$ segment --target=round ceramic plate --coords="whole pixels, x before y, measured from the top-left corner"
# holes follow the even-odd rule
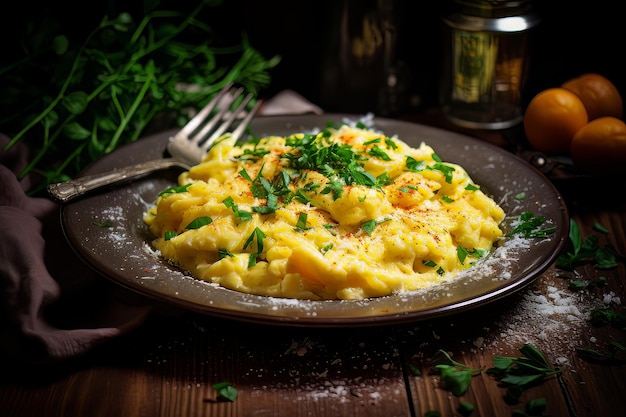
[[[538,171],[526,162],[506,151],[477,139],[423,125],[382,118],[373,118],[373,127],[389,136],[396,135],[412,146],[418,146],[422,141],[431,146],[442,159],[463,166],[477,184],[503,207],[509,219],[514,218],[524,211],[545,217],[549,226],[556,226],[556,233],[545,239],[528,240],[512,238],[500,249],[480,264],[465,271],[451,283],[428,289],[357,301],[337,300],[319,301],[286,299],[244,294],[193,278],[161,259],[151,248],[152,236],[143,221],[144,213],[155,201],[160,191],[174,184],[180,171],[173,170],[158,172],[134,182],[105,188],[63,206],[61,216],[66,237],[78,254],[97,271],[121,285],[153,299],[196,312],[254,322],[300,326],[345,326],[399,323],[456,313],[505,297],[530,283],[552,265],[565,243],[569,232],[569,218],[565,204],[554,186]],[[81,174],[89,175],[152,159],[163,157],[168,139],[174,132],[163,132],[126,145],[94,163]],[[323,129],[328,122],[355,121],[360,117],[356,115],[329,114],[320,116],[314,115],[259,117],[251,123],[251,131],[254,136],[281,135]]]

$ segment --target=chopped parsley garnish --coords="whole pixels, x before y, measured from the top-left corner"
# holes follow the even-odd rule
[[[324,245],[320,250],[321,253],[324,254],[333,248],[333,244],[331,241],[331,243]]]
[[[418,161],[414,158],[410,156],[407,156],[406,159],[405,164],[408,170],[417,172],[422,171],[425,167],[425,161]]]
[[[164,234],[164,240],[167,241],[177,236],[177,233],[174,231],[165,231]]]
[[[446,351],[439,349],[434,356],[433,361],[435,365],[434,368],[441,374],[441,383],[443,388],[448,390],[458,397],[463,395],[468,389],[473,376],[481,373],[483,368],[472,368],[454,360],[450,356]]]
[[[370,140],[363,143],[363,145],[367,145],[380,143],[381,142],[380,138],[377,138]]]
[[[593,226],[593,229],[599,232],[604,234],[608,234],[609,232],[609,230],[604,227],[604,226],[597,222],[595,222]]]
[[[275,212],[278,208],[278,200],[276,196],[272,194],[269,194],[267,200],[267,205],[263,206],[255,206],[251,207],[251,211],[261,214],[270,214]]]
[[[477,248],[475,248],[467,253],[474,258],[479,258],[484,257],[487,251]]]
[[[484,256],[486,252],[485,250],[475,248],[470,251],[469,251],[465,248],[461,246],[457,246],[457,256],[461,264],[465,264],[464,263],[468,255],[474,258],[480,258]]]
[[[288,160],[290,168],[300,171],[310,170],[322,173],[334,185],[326,193],[333,191],[333,197],[338,198],[337,191],[337,185],[362,185],[370,187],[377,187],[378,183],[375,177],[364,170],[363,163],[367,158],[353,150],[349,144],[326,143],[326,138],[329,132],[325,135],[323,131],[319,136],[308,134],[288,136],[285,144],[293,148],[293,152],[286,153],[281,157]]]
[[[626,356],[626,345],[615,340],[611,340],[603,350],[599,350],[596,348],[576,348],[577,354],[584,359],[596,362],[609,363],[614,362],[619,363],[623,363]],[[622,331],[626,331],[626,314],[614,310],[609,308],[596,308],[591,311],[590,316],[590,323],[596,327],[609,325],[614,328],[618,329]]]
[[[572,269],[578,265],[587,264],[591,264],[598,269],[609,269],[617,267],[617,252],[613,246],[609,244],[602,246],[600,245],[599,236],[595,234],[590,235],[583,239],[580,229],[574,220],[570,219],[569,239],[567,247],[558,257],[556,263],[557,266],[564,269]]]
[[[437,265],[438,264],[431,260],[425,261],[427,260],[422,260],[422,264],[429,267],[433,268],[438,267],[438,269],[436,270],[437,274],[442,275],[446,274],[445,273],[445,270],[441,267]]]
[[[480,189],[480,187],[475,185],[476,184],[468,183],[465,188],[465,190],[472,191],[476,191]]]
[[[335,200],[341,197],[343,193],[343,185],[344,185],[340,180],[336,179],[330,179],[328,183],[324,189],[319,192],[322,194],[326,194],[331,193],[333,197]]]
[[[426,169],[435,170],[437,170],[443,173],[445,178],[446,182],[450,184],[452,183],[453,174],[455,170],[456,169],[452,167],[445,164],[441,162],[438,162],[431,166],[426,167]]]
[[[386,137],[385,140],[385,144],[386,144],[388,148],[395,150],[399,149],[398,148],[397,144],[390,138]]]
[[[505,399],[509,402],[514,403],[518,402],[521,395],[525,390],[541,382],[548,376],[559,374],[561,371],[550,366],[542,352],[531,344],[525,344],[518,351],[523,355],[519,357],[512,357],[494,356],[493,361],[494,367],[487,369],[486,373],[495,377],[506,389]]]
[[[386,161],[390,161],[391,157],[384,151],[379,147],[378,146],[374,146],[369,150],[368,154]]]
[[[464,262],[467,256],[468,256],[468,250],[461,246],[457,246],[457,256],[461,264],[464,264]]]
[[[590,313],[590,322],[595,326],[599,326],[610,325],[614,327],[619,329],[626,330],[626,314],[618,312],[614,310],[606,308],[595,308]]]
[[[180,186],[175,186],[169,187],[159,193],[159,196],[162,196],[166,194],[180,193],[188,191],[188,187],[192,184],[191,183]]]
[[[371,234],[377,225],[390,221],[391,219],[390,220],[389,218],[378,221],[372,219],[361,224],[361,228],[368,234]]]
[[[298,201],[304,204],[307,204],[312,202],[313,200],[307,195],[303,189],[299,189],[294,193],[294,198]]]
[[[561,370],[552,368],[541,351],[531,344],[525,344],[519,350],[522,356],[516,357],[493,356],[493,367],[486,370],[486,374],[494,376],[506,390],[505,399],[509,404],[516,404],[525,390],[542,382],[549,376],[560,374]],[[449,390],[456,396],[463,396],[469,388],[473,376],[480,374],[484,368],[473,368],[454,360],[445,350],[439,349],[435,354],[432,360],[435,370],[440,372],[442,388]]]
[[[231,195],[222,201],[224,205],[232,210],[235,218],[239,219],[243,221],[248,221],[252,219],[252,214],[247,211],[239,210],[238,205],[234,201]]]
[[[302,190],[308,192],[315,192],[320,186],[321,188],[321,184],[312,182],[309,182],[302,187]]]
[[[547,402],[545,398],[538,398],[536,399],[532,399],[527,402],[524,410],[516,409],[512,410],[512,417],[535,417],[542,416],[546,408]]]
[[[259,172],[259,174],[256,179],[252,179],[248,173],[244,168],[239,173],[244,179],[248,180],[251,184],[251,191],[253,196],[259,198],[266,198],[268,193],[271,189],[271,184],[267,180],[263,178],[261,173],[262,169]]]
[[[255,161],[261,158],[265,155],[269,153],[269,150],[261,148],[258,149],[256,148],[252,149],[244,149],[243,153],[237,157],[237,159]]]
[[[96,226],[104,228],[109,228],[113,226],[113,223],[109,220],[100,221],[94,220],[92,223]]]
[[[505,235],[509,237],[516,235],[520,235],[525,238],[543,238],[553,234],[556,230],[556,227],[548,227],[542,228],[546,222],[545,216],[536,216],[531,212],[527,211],[520,214],[517,220],[517,225]]]
[[[253,180],[245,169],[239,172],[240,175],[251,183],[251,192],[254,197],[261,199],[266,198],[267,202],[266,206],[258,206],[252,207],[252,211],[264,214],[268,214],[274,212],[278,207],[279,196],[283,198],[283,202],[286,204],[293,198],[293,194],[289,187],[291,180],[290,174],[285,170],[281,171],[280,175],[276,175],[272,183],[262,176],[262,168],[259,172],[258,177]]]
[[[233,257],[235,256],[232,252],[225,248],[219,248],[218,251],[218,255],[219,259],[222,259],[228,256],[229,257]]]
[[[475,408],[475,406],[471,403],[464,401],[459,401],[459,405],[458,410],[461,415],[465,417],[469,416],[474,412]]]
[[[380,187],[382,186],[391,184],[393,181],[389,176],[387,173],[382,173],[382,174],[375,178],[377,183],[376,187]]]
[[[257,248],[256,252],[251,254],[249,259],[248,266],[250,268],[256,265],[256,260],[257,256],[263,252],[264,245],[263,244],[263,240],[266,236],[262,230],[256,227],[253,231],[249,236],[244,244],[243,249],[247,249],[252,243],[256,239]]]
[[[212,385],[212,387],[218,394],[218,398],[232,402],[236,400],[238,396],[238,390],[233,387],[231,383],[227,382],[220,382]]]
[[[407,168],[411,171],[419,172],[425,170],[423,169],[436,170],[442,172],[444,176],[447,183],[452,183],[452,179],[455,168],[447,165],[442,161],[438,155],[432,153],[431,157],[435,160],[435,164],[431,166],[427,166],[424,161],[418,161],[412,157],[408,156],[406,158],[405,164]]]
[[[418,187],[413,185],[408,185],[405,187],[401,187],[398,189],[402,192],[406,192],[407,193],[411,191],[415,191],[418,190]]]
[[[185,228],[186,229],[197,229],[201,227],[209,224],[212,222],[212,218],[206,216],[202,216],[195,219],[188,224]]]
[[[297,221],[296,226],[294,229],[295,231],[300,232],[305,231],[311,229],[311,228],[306,226],[307,222],[307,214],[305,213],[300,213]]]

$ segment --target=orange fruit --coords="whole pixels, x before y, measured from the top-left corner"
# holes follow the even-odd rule
[[[589,174],[618,174],[623,177],[626,166],[626,123],[618,118],[610,116],[604,116],[591,121],[574,135],[571,145],[571,157],[576,169]]]
[[[578,96],[569,90],[561,87],[554,87],[541,91],[531,99],[524,114],[523,125],[528,142],[535,149],[549,154],[568,153],[570,149],[570,144],[575,133],[588,123],[588,116],[583,103]]]
[[[563,83],[562,87],[574,92],[581,100],[586,108],[589,120],[604,116],[613,116],[621,119],[623,115],[623,100],[616,86],[608,79],[600,74],[592,73],[586,73]]]

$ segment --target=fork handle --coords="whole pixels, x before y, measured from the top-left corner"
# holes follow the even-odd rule
[[[90,175],[81,177],[65,182],[50,184],[47,188],[48,193],[57,201],[63,203],[102,187],[132,180],[146,175],[156,171],[174,167],[179,167],[183,169],[189,169],[189,167],[171,158],[164,158],[150,161],[98,174]]]

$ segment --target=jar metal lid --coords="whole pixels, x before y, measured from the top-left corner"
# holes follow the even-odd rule
[[[444,17],[445,23],[453,28],[462,30],[471,31],[512,32],[521,32],[529,29],[537,25],[540,20],[539,16],[532,12],[531,2],[527,0],[455,0],[456,10]]]

